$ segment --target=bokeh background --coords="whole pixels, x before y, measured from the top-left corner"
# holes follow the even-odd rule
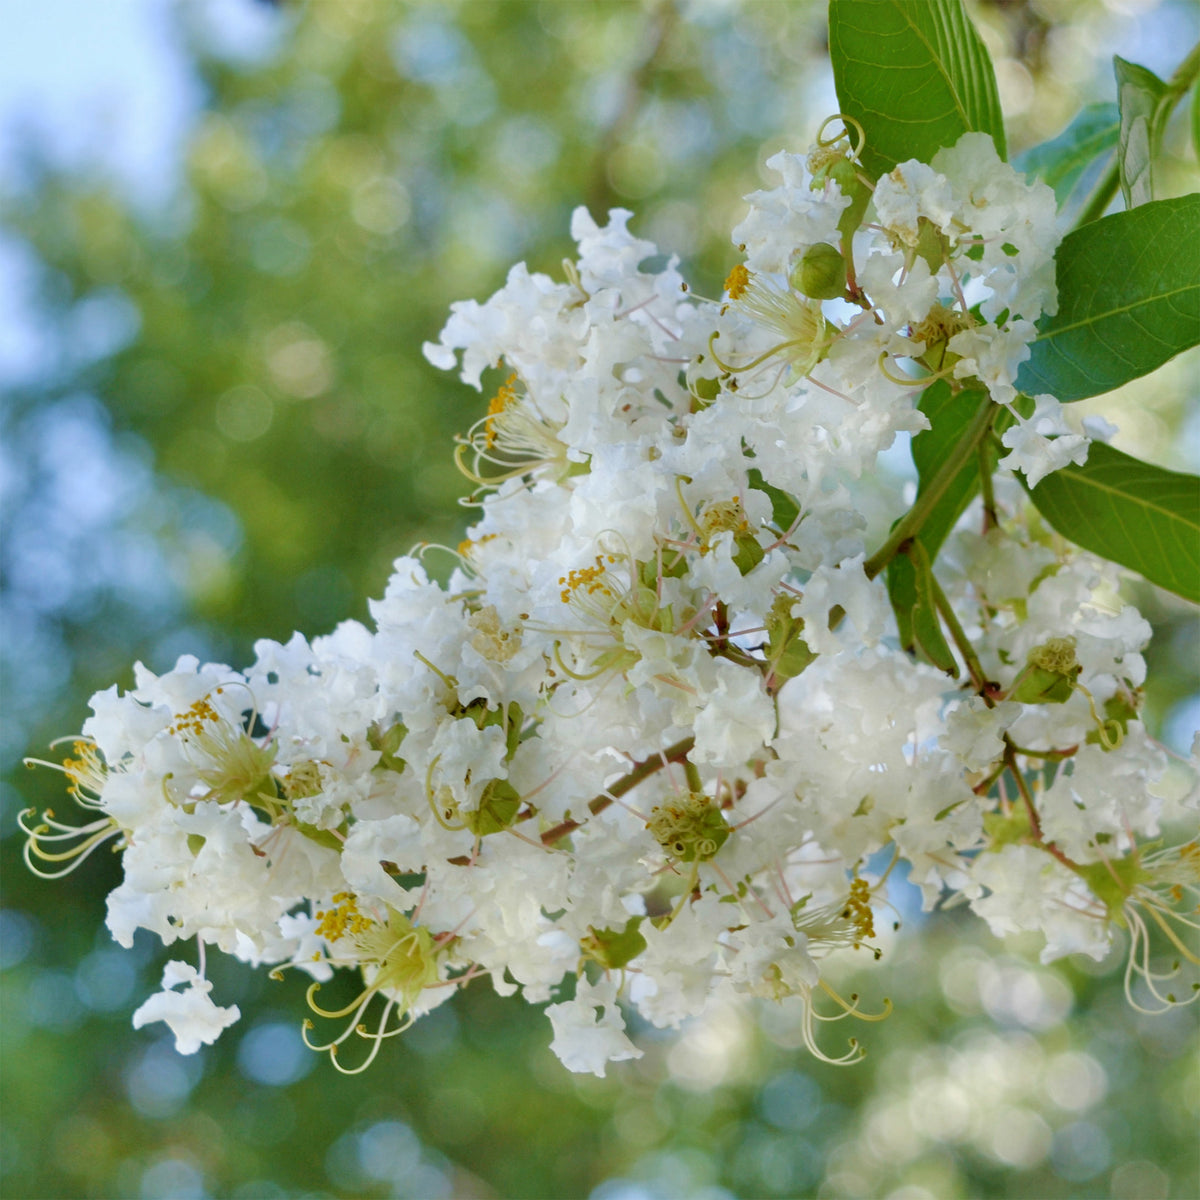
[[[103,853],[57,884],[24,871],[15,816],[28,805],[68,807],[54,772],[22,770],[21,757],[80,727],[92,690],[131,682],[134,659],[165,671],[181,653],[242,665],[256,638],[325,633],[382,591],[392,559],[419,541],[457,543],[466,524],[449,442],[483,412],[481,399],[421,359],[453,299],[491,294],[516,259],[555,273],[573,206],[634,208],[636,231],[681,256],[696,291],[714,295],[734,257],[727,235],[776,148],[803,150],[835,104],[821,1],[510,2],[0,0],[0,329],[3,675],[0,961],[0,1195],[26,1197],[589,1197],[595,1200],[801,1196],[927,1200],[986,1197],[1196,1198],[1196,1022],[1187,1012],[1142,1019],[1124,1004],[1118,952],[1107,963],[1040,967],[1033,944],[998,941],[962,912],[921,916],[902,882],[893,893],[904,924],[882,967],[858,986],[893,998],[895,1015],[868,1030],[870,1057],[850,1070],[808,1059],[791,1007],[717,1008],[676,1036],[637,1029],[646,1057],[597,1079],[568,1075],[550,1055],[545,1016],[476,985],[389,1045],[367,1076],[347,1080],[299,1043],[302,987],[210,957],[218,1002],[239,1004],[244,1017],[217,1045],[183,1059],[163,1025],[133,1032],[129,1014],[158,983],[165,952],[148,937],[127,953],[107,938],[102,897],[118,880],[119,862]],[[995,62],[1014,152],[1059,132],[1082,103],[1114,99],[1113,51],[1168,76],[1200,32],[1193,0],[970,0]],[[1122,426],[1117,444],[1167,466],[1197,468],[1196,353],[1091,406]],[[1144,587],[1135,595],[1157,626],[1147,713],[1154,733],[1183,750],[1198,723],[1196,621],[1183,603]],[[1196,190],[1196,161],[1180,119],[1167,130],[1165,192]],[[899,476],[910,468],[903,444],[886,461]]]

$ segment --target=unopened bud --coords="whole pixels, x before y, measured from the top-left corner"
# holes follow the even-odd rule
[[[1074,690],[1074,682],[1081,670],[1075,651],[1075,640],[1071,638],[1052,638],[1030,652],[1026,666],[1011,691],[1010,699],[1029,704],[1064,703],[1070,698]]]
[[[844,295],[846,288],[846,275],[845,262],[839,250],[828,243],[820,242],[808,248],[791,273],[790,281],[793,288],[807,297],[820,300],[833,299]]]

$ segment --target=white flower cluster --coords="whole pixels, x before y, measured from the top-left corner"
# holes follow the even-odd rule
[[[890,846],[931,905],[961,896],[997,931],[1040,929],[1048,955],[1105,952],[1115,923],[1133,931],[1132,984],[1167,1004],[1142,912],[1176,940],[1172,895],[1197,883],[1197,844],[1154,857],[1134,841],[1155,832],[1164,760],[1135,719],[1148,624],[1116,599],[1109,571],[1027,524],[1019,488],[966,515],[940,566],[958,679],[901,650],[877,556],[868,558],[863,507],[881,503],[873,466],[898,433],[927,427],[915,399],[936,376],[973,406],[984,389],[1013,465],[1033,479],[1087,452],[1046,396],[1024,417],[1012,382],[1040,314],[1054,310],[1055,203],[1047,187],[1027,184],[974,133],[927,165],[908,161],[877,182],[863,177],[845,136],[769,162],[783,182],[754,196],[734,239],[745,251],[720,303],[691,297],[675,266],[644,271],[656,248],[628,233],[623,210],[599,228],[582,208],[571,223],[580,254],[561,283],[517,265],[490,301],[458,303],[429,359],[479,389],[486,370],[505,382],[457,450],[479,512],[446,588],[430,581],[419,559],[401,558],[369,629],[350,622],[318,641],[262,642],[245,673],[185,658],[161,678],[139,666],[132,692],[102,691],[63,771],[94,822],[81,828],[26,814],[29,865],[55,875],[115,837],[125,878],[108,899],[108,928],[126,946],[141,927],[168,943],[195,938],[249,963],[308,972],[313,1013],[334,1023],[324,1037],[306,1020],[306,1039],[349,1072],[366,1066],[386,1039],[478,975],[549,1009],[555,1053],[574,1071],[640,1055],[626,1032],[622,1004],[657,1026],[676,1026],[721,992],[801,998],[809,1047],[820,1020],[878,1017],[822,980],[822,960],[837,951],[879,955],[873,924],[891,868],[870,874],[869,857]],[[167,1021],[184,1053],[212,1040],[239,1014],[211,1000],[202,972],[175,961],[134,1022]],[[340,966],[360,980],[330,1009],[316,996]]]

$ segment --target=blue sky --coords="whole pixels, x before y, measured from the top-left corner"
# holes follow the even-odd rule
[[[249,0],[0,0],[0,174],[10,183],[19,169],[22,146],[32,143],[55,164],[114,175],[138,201],[152,206],[166,199],[178,179],[179,151],[185,134],[204,98],[178,33],[181,13],[207,45],[228,58],[254,58],[269,51],[280,18],[268,5]]]
[[[152,201],[164,199],[175,181],[174,166],[180,141],[202,97],[172,27],[170,4],[158,0],[9,0],[3,4],[5,36],[0,44],[0,170],[9,178],[18,163],[21,146],[32,142],[57,165],[97,169],[117,175],[136,194]]]

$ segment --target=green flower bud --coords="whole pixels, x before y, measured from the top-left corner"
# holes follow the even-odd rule
[[[653,809],[646,827],[657,842],[674,858],[683,862],[707,861],[714,857],[732,832],[718,807],[703,793],[692,793]]]
[[[1075,654],[1074,638],[1053,638],[1030,652],[1027,663],[1009,698],[1024,703],[1065,703],[1074,692],[1074,682],[1081,669]]]
[[[833,299],[844,295],[846,288],[846,275],[845,262],[840,251],[829,243],[819,242],[807,249],[791,273],[790,283],[795,290],[812,299]]]

